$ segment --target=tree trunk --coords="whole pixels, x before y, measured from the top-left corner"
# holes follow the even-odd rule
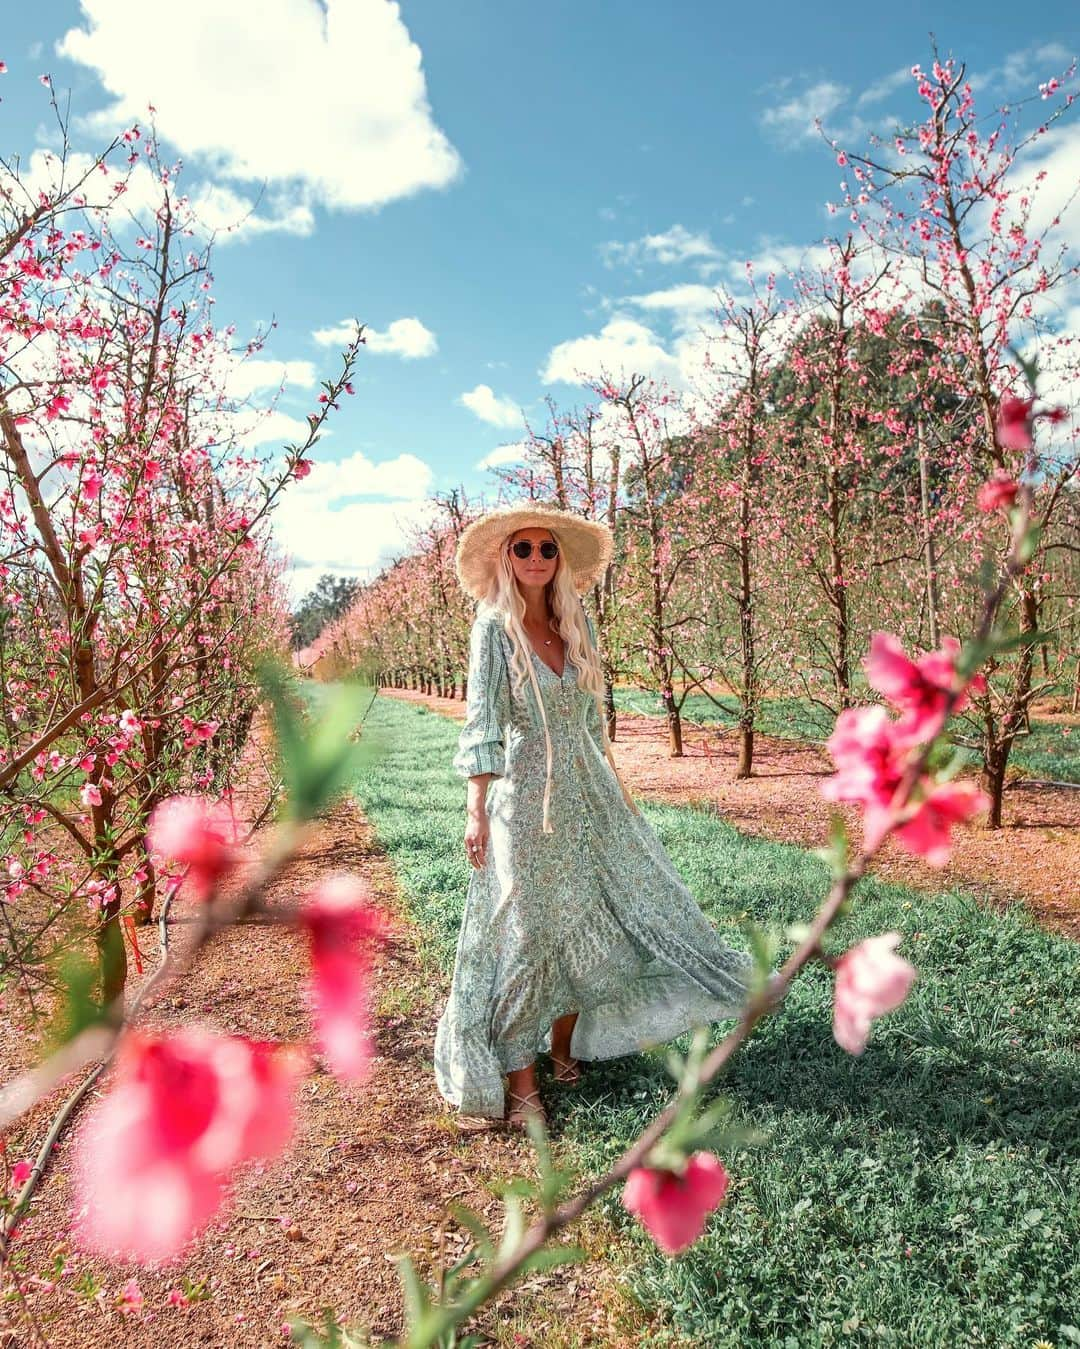
[[[1011,739],[1007,738],[1003,741],[994,743],[984,754],[983,786],[991,801],[987,822],[988,828],[996,830],[1001,828],[1005,778],[1011,744]]]
[[[683,748],[680,713],[671,690],[667,689],[662,696],[668,726],[670,757],[683,757]]]
[[[924,539],[924,556],[928,615],[929,637],[931,649],[936,650],[940,644],[938,617],[939,599],[937,591],[936,560],[936,547],[931,525],[929,503],[928,464],[925,446],[923,422],[921,416],[917,421],[918,456],[920,487],[920,501]]]

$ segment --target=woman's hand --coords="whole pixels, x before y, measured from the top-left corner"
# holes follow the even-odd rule
[[[471,777],[468,782],[467,801],[467,824],[464,841],[467,857],[471,865],[477,869],[482,869],[485,863],[487,853],[490,827],[486,811],[486,800],[488,785],[491,779],[491,773]]]
[[[477,869],[482,869],[486,859],[490,829],[489,821],[485,810],[481,805],[478,810],[470,809],[464,838],[466,853],[470,864]]]

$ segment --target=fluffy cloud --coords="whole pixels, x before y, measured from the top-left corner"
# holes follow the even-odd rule
[[[271,184],[288,190],[295,204],[279,217],[300,223],[302,210],[313,201],[337,209],[371,209],[422,190],[447,186],[462,172],[460,157],[432,118],[420,54],[392,0],[261,0],[256,13],[248,0],[188,0],[163,41],[161,25],[150,21],[144,0],[81,0],[83,23],[69,30],[58,45],[58,53],[94,70],[114,101],[90,120],[100,130],[145,119],[151,102],[158,132],[185,155],[213,164],[216,178]]]
[[[632,374],[640,374],[678,384],[681,380],[679,361],[665,350],[656,334],[648,327],[632,318],[616,317],[610,320],[599,333],[564,341],[553,348],[540,375],[545,383],[563,382],[574,385],[583,385],[603,374],[621,380]]]
[[[680,224],[676,223],[663,233],[647,235],[639,239],[627,242],[612,241],[601,246],[601,255],[606,266],[627,265],[639,265],[647,261],[668,265],[692,262],[712,262],[719,258],[720,252],[705,233],[692,233]]]
[[[404,454],[378,463],[358,451],[335,463],[317,463],[310,476],[289,487],[273,517],[275,538],[291,560],[290,588],[295,597],[304,594],[324,572],[369,578],[391,557],[407,548],[410,530],[430,519],[433,508],[429,496],[435,478],[429,465],[414,455]]]
[[[365,328],[366,349],[372,353],[397,355],[407,359],[416,359],[434,355],[438,348],[436,335],[414,316],[393,321],[384,332],[370,327]],[[357,320],[349,319],[330,327],[316,330],[311,334],[318,344],[326,346],[344,346],[353,341]]]
[[[528,442],[510,442],[498,446],[475,464],[475,468],[481,471],[523,462],[527,454]]]
[[[497,396],[487,384],[478,384],[475,388],[460,395],[458,401],[486,423],[500,427],[520,427],[522,423],[522,415],[517,405],[508,398]]]
[[[811,85],[795,96],[766,108],[761,115],[760,123],[769,134],[786,147],[792,148],[803,142],[816,139],[818,134],[817,122],[829,123],[847,99],[849,89],[828,79]],[[837,133],[849,138],[854,135],[860,123],[854,124]]]

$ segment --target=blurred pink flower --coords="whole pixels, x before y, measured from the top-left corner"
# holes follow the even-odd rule
[[[852,802],[867,807],[888,807],[901,778],[903,758],[907,746],[882,706],[846,709],[839,714],[833,733],[826,745],[838,771],[823,783],[820,790],[825,799],[836,802]]]
[[[17,1186],[21,1187],[31,1175],[32,1171],[32,1163],[27,1160],[21,1160],[13,1164],[11,1171],[11,1180]]]
[[[293,1052],[193,1028],[166,1036],[131,1032],[118,1057],[114,1085],[90,1117],[79,1139],[76,1162],[77,1226],[83,1242],[100,1253],[121,1252],[144,1262],[172,1258],[217,1210],[231,1169],[253,1157],[279,1154],[292,1130],[293,1090],[303,1064]]]
[[[912,660],[907,656],[895,636],[881,631],[872,635],[870,652],[864,663],[869,683],[901,713],[896,733],[913,743],[926,743],[940,733],[944,726],[946,703],[957,678],[955,665],[962,646],[955,638],[944,638],[941,649]],[[954,706],[959,712],[967,703],[966,689]],[[970,683],[972,689],[979,691],[986,685],[980,677]]]
[[[901,934],[893,932],[864,940],[848,950],[836,963],[833,1031],[836,1041],[849,1053],[860,1056],[865,1049],[872,1019],[894,1010],[904,1003],[917,972],[910,963],[893,953],[901,938]]]
[[[631,1172],[623,1188],[622,1203],[628,1211],[638,1217],[659,1247],[670,1256],[691,1246],[703,1232],[707,1215],[723,1203],[728,1185],[728,1176],[720,1160],[710,1152],[698,1151],[688,1158],[683,1174],[640,1166]]]
[[[84,807],[99,806],[102,804],[102,794],[98,786],[92,783],[85,783],[80,791],[80,799]]]
[[[923,858],[930,866],[941,867],[948,863],[951,847],[951,828],[955,824],[964,822],[990,806],[990,798],[973,784],[968,782],[945,782],[930,787],[909,819],[898,825],[895,831],[898,841],[910,852]]]
[[[1009,509],[1015,503],[1019,490],[1018,483],[1005,470],[998,470],[979,490],[975,501],[980,511],[990,513],[1002,508]]]
[[[998,442],[1003,449],[1018,451],[1026,451],[1032,448],[1032,435],[1034,398],[1020,399],[1010,394],[1003,394],[999,404],[997,426]]]
[[[197,796],[175,796],[162,801],[152,812],[147,829],[147,839],[151,848],[167,859],[189,866],[188,879],[197,898],[207,898],[220,878],[232,868],[238,859],[235,843],[235,830],[228,807],[223,802],[213,803],[206,798]]]
[[[372,1052],[369,1029],[368,997],[371,965],[375,948],[384,940],[387,916],[371,902],[370,893],[363,880],[345,874],[326,877],[311,894],[301,917],[310,934],[312,975],[309,991],[318,1045],[329,1067],[338,1077],[356,1082],[366,1079]]]
[[[145,1299],[137,1280],[133,1277],[124,1285],[117,1299],[117,1304],[121,1312],[127,1315],[136,1314],[142,1310]]]

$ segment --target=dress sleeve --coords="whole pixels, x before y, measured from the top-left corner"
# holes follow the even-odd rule
[[[452,765],[459,775],[465,778],[487,774],[502,776],[505,770],[503,728],[509,719],[509,690],[506,663],[500,640],[497,620],[476,620],[471,631],[466,720],[459,737],[458,747]]]

